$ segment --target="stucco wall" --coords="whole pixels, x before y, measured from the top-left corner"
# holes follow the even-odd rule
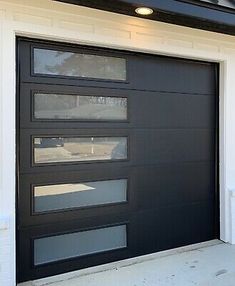
[[[235,217],[235,205],[230,190],[235,189],[235,52],[235,38],[231,36],[213,33],[125,16],[55,2],[48,0],[33,1],[29,0],[12,0],[0,1],[0,285],[8,286],[15,285],[15,188],[16,183],[15,170],[15,91],[16,87],[15,80],[15,60],[16,56],[15,47],[15,35],[21,35],[38,38],[109,47],[190,58],[220,62],[221,66],[220,83],[220,201],[221,211],[220,215],[221,225],[221,239],[227,242],[235,242],[235,218],[232,222],[231,217]]]

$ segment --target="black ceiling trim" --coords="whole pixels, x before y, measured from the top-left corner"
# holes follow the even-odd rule
[[[102,10],[133,16],[140,17],[134,11],[136,7],[143,6],[151,7],[156,12],[149,16],[143,18],[151,20],[160,21],[183,26],[212,31],[226,34],[235,35],[235,10],[221,6],[216,6],[216,9],[212,9],[215,5],[206,2],[200,3],[195,3],[203,1],[185,0],[107,0],[54,0],[56,1],[79,5]]]
[[[192,4],[203,7],[205,7],[216,10],[223,11],[223,12],[235,14],[235,0],[234,3],[234,8],[227,6],[225,6],[221,4],[215,4],[216,1],[209,1],[211,2],[196,0],[177,0],[180,2],[184,2]]]

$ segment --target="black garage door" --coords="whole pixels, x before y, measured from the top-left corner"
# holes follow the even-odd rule
[[[158,251],[218,238],[217,163],[217,106],[218,102],[217,85],[217,65],[211,63],[149,55],[31,40],[19,38],[18,43],[18,112],[17,116],[18,128],[18,256],[18,281],[25,281]]]

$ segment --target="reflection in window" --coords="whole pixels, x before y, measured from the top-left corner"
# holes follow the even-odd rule
[[[106,204],[124,202],[127,200],[127,179],[120,179],[116,180],[99,181],[79,183],[69,184],[63,184],[40,186],[34,186],[34,212],[40,212],[57,210],[61,210],[69,208],[74,208]]]
[[[45,163],[66,162],[87,161],[95,161],[118,160],[122,160],[127,159],[127,137],[35,137],[34,140],[34,161],[36,164]]]
[[[78,257],[86,255],[123,248],[127,247],[127,242],[126,225],[118,225],[120,226],[115,226],[97,229],[66,234],[36,239],[34,241],[34,265],[39,265],[55,261],[57,261],[75,257]]]
[[[118,80],[126,80],[126,60],[122,58],[102,56],[90,54],[67,52],[52,50],[34,48],[34,74],[40,74],[58,76],[68,76],[72,77],[93,78],[101,79]]]
[[[66,119],[99,120],[127,120],[127,98],[126,98],[95,96],[66,95],[66,94],[56,94],[34,93],[34,117],[37,119]]]

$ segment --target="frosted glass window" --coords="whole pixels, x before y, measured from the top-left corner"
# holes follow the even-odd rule
[[[93,78],[100,79],[119,80],[123,81],[126,80],[126,60],[123,58],[104,56],[89,54],[69,52],[34,48],[34,74],[40,74],[56,76],[67,76],[72,77]]]
[[[34,186],[34,212],[41,212],[57,210],[61,210],[69,208],[74,208],[106,204],[124,202],[127,200],[127,179],[120,179],[116,180],[99,181],[79,183],[69,184],[63,184],[40,186]]]
[[[36,239],[34,241],[34,265],[39,265],[43,264],[86,255],[91,254],[123,248],[127,247],[127,242],[126,225],[121,225],[117,226],[109,227],[86,231],[72,233],[48,237]]]
[[[86,96],[74,95],[58,94],[54,94],[34,93],[34,118],[39,119],[54,119],[73,120],[71,119],[80,120],[127,120],[127,98],[110,97],[98,96]]]
[[[127,159],[127,137],[38,137],[34,139],[34,161],[36,164],[47,163],[65,162],[88,161],[97,161],[122,160]]]

